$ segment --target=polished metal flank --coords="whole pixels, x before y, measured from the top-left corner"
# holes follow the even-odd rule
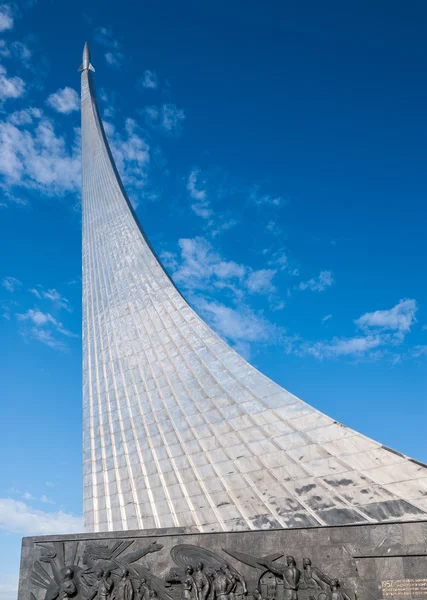
[[[346,427],[314,409],[257,371],[216,335],[188,305],[163,269],[134,214],[113,160],[96,103],[89,49],[85,44],[81,76],[82,112],[83,218],[83,326],[84,512],[86,529],[95,531],[182,526],[193,526],[204,532],[267,528],[286,528],[361,523],[426,518],[427,509],[427,468]]]

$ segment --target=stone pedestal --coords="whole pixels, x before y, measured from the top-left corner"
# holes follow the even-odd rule
[[[194,600],[338,600],[413,598],[427,599],[427,521],[416,522],[294,529],[223,532],[205,534],[187,529],[165,529],[23,538],[18,600]]]

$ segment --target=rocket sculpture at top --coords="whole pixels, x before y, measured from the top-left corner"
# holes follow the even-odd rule
[[[420,519],[427,516],[427,466],[389,449],[324,415],[260,373],[217,336],[184,300],[161,265],[133,211],[111,153],[96,102],[89,48],[85,43],[81,73],[82,123],[83,271],[83,410],[84,512],[86,529],[97,531],[190,526],[202,531],[305,527]]]
[[[82,62],[78,70],[80,72],[86,70],[90,70],[94,72],[96,71],[90,61],[90,52],[89,47],[87,42],[85,42],[83,53],[83,57]]]

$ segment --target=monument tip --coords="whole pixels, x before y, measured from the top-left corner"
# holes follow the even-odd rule
[[[93,66],[90,61],[90,52],[87,40],[84,45],[82,63],[78,70],[83,71],[88,70],[95,71],[94,67]]]

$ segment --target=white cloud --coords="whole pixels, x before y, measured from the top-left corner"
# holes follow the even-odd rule
[[[39,299],[46,299],[51,301],[55,306],[59,308],[63,308],[68,311],[72,312],[68,299],[61,295],[57,290],[53,288],[45,290],[40,284],[37,288],[32,288],[28,290]]]
[[[0,32],[12,29],[14,21],[13,19],[11,7],[6,4],[0,5]]]
[[[48,196],[61,195],[71,192],[77,192],[80,188],[80,159],[79,150],[75,144],[70,152],[66,139],[56,133],[53,122],[44,116],[40,111],[30,109],[25,111],[19,111],[11,115],[7,121],[0,121],[0,176],[3,180],[0,184],[11,196],[11,186],[17,186],[29,189],[36,189]]]
[[[272,294],[275,290],[272,280],[277,271],[270,269],[255,270],[248,266],[224,259],[205,238],[199,236],[194,238],[181,238],[178,242],[180,249],[180,257],[170,252],[162,253],[162,259],[167,267],[172,271],[175,282],[191,291],[196,290],[220,289],[231,291],[234,297],[241,299],[246,292],[253,294]],[[275,306],[278,300],[272,297],[271,300]]]
[[[330,341],[304,342],[295,350],[297,354],[309,354],[319,359],[342,356],[349,356],[377,358],[387,356],[392,359],[393,365],[402,358],[396,353],[398,346],[403,343],[406,335],[416,321],[415,315],[417,310],[417,302],[412,299],[403,299],[391,309],[366,313],[353,322],[363,331],[362,335],[358,334],[353,337],[335,337]],[[423,352],[417,352],[413,349],[410,353],[411,356],[420,356]],[[322,320],[322,323],[332,318],[332,315],[326,315]]]
[[[17,111],[16,111],[9,115],[8,122],[17,125],[25,125],[32,124],[36,120],[42,118],[42,111],[37,108],[29,108]]]
[[[165,135],[177,137],[181,135],[183,122],[186,118],[183,109],[178,108],[175,104],[169,103],[165,103],[160,106],[153,105],[145,107],[143,111],[145,115],[147,124],[154,129]]]
[[[23,502],[8,498],[0,498],[0,528],[9,533],[15,533],[23,535],[45,535],[83,532],[83,521],[82,517],[78,517],[62,511],[52,512],[46,512],[39,510],[35,510]]]
[[[312,278],[306,282],[302,282],[298,285],[300,290],[304,290],[308,289],[312,291],[319,291],[319,292],[323,291],[328,287],[332,285],[334,281],[331,271],[325,271],[320,272],[319,276],[315,278]]]
[[[274,252],[271,258],[268,263],[269,265],[278,267],[280,271],[286,270],[289,264],[288,256],[287,255],[284,249],[281,249],[275,252]]]
[[[372,328],[380,328],[386,330],[393,330],[401,333],[405,333],[409,331],[411,327],[416,321],[417,304],[414,299],[402,299],[394,307],[388,310],[378,310],[370,313],[366,313],[355,321],[356,325],[363,329]]]
[[[138,189],[145,186],[148,172],[148,168],[150,161],[150,148],[144,137],[143,131],[139,127],[137,123],[132,119],[128,118],[125,121],[124,133],[119,133],[109,122],[104,122],[104,126],[110,143],[112,152],[118,169],[126,186]]]
[[[120,46],[119,42],[113,37],[113,33],[109,28],[101,27],[97,29],[96,28],[94,36],[96,41],[102,45],[113,48],[119,48]]]
[[[47,100],[47,104],[55,110],[60,113],[68,114],[79,109],[79,97],[77,93],[74,89],[69,87],[65,87],[50,95]]]
[[[7,75],[6,69],[0,65],[0,100],[14,99],[22,96],[25,92],[25,84],[23,80],[19,77],[15,76],[9,78]]]
[[[302,346],[303,353],[311,355],[319,359],[342,356],[355,355],[362,355],[369,351],[382,345],[384,340],[379,336],[358,336],[360,337],[346,338],[333,338],[332,341],[327,343],[323,342],[307,343]]]
[[[69,338],[77,338],[78,336],[64,327],[62,323],[56,319],[49,313],[44,313],[37,309],[30,309],[25,313],[16,315],[17,319],[23,323],[27,323],[31,326],[22,329],[20,333],[24,338],[36,340],[54,349],[64,351],[68,348],[65,343],[54,335],[57,333]]]
[[[211,220],[208,224],[210,228],[210,235],[214,238],[221,234],[222,232],[230,230],[238,224],[238,220],[234,218],[227,218],[221,215],[214,220]]]
[[[2,281],[2,285],[8,292],[12,293],[16,291],[22,284],[19,280],[11,276],[6,276]]]
[[[18,41],[14,41],[11,45],[12,54],[22,62],[24,63],[28,61],[32,57],[32,53],[28,46],[22,42]]]
[[[262,314],[258,314],[248,307],[240,305],[238,308],[231,308],[215,301],[208,301],[200,298],[197,302],[197,306],[200,311],[205,317],[215,331],[222,337],[233,343],[239,352],[248,358],[250,351],[250,343],[273,343],[277,341],[281,334],[281,330],[266,319]]]
[[[43,503],[48,504],[52,504],[50,505],[56,504],[56,502],[49,498],[45,495],[43,495],[40,497],[40,501]]]
[[[272,282],[272,280],[277,272],[276,270],[270,269],[263,269],[251,272],[248,276],[246,283],[248,290],[252,293],[267,293],[275,291],[275,287]]]
[[[198,179],[201,172],[197,169],[190,172],[187,182],[187,188],[192,198],[197,200],[202,201],[206,199],[206,190],[198,187]]]
[[[213,251],[209,243],[203,237],[197,237],[192,239],[182,238],[178,242],[181,252],[180,261],[175,261],[176,267],[174,274],[175,281],[182,284],[188,289],[195,289],[205,286],[209,279],[215,275],[215,266],[221,262],[221,258],[219,254]],[[171,266],[170,259],[168,265]]]
[[[18,592],[18,584],[19,582],[18,575],[15,576],[2,574],[2,580],[0,583],[0,600],[16,600]]]
[[[112,52],[110,51],[106,53],[105,54],[106,63],[115,68],[120,68],[122,65],[124,61],[124,54],[120,52]]]
[[[163,130],[169,132],[173,133],[177,133],[182,124],[183,120],[185,119],[185,115],[183,109],[178,108],[175,104],[162,104],[162,126]]]
[[[194,169],[189,174],[186,186],[187,190],[189,191],[190,197],[196,201],[191,204],[191,208],[195,214],[204,219],[208,219],[213,215],[213,211],[207,198],[207,193],[205,188],[204,190],[205,182],[200,182],[200,172],[198,169]]]
[[[56,503],[45,495],[43,495],[39,498],[34,497],[30,492],[27,491],[22,494],[22,499],[27,500],[39,501],[46,504],[56,504]]]
[[[281,227],[277,224],[275,220],[271,219],[266,225],[265,230],[269,233],[274,236],[278,236],[282,235],[283,231]]]
[[[250,193],[250,199],[256,204],[260,206],[268,206],[279,207],[285,204],[286,200],[281,196],[262,194],[260,192],[260,185],[254,185]]]
[[[143,88],[152,89],[156,89],[158,86],[158,80],[155,72],[150,70],[146,70],[141,80],[141,84]]]
[[[329,315],[326,315],[321,319],[322,323],[326,322],[332,318],[332,314],[327,314]]]
[[[22,42],[18,41],[14,41],[8,44],[7,45],[6,40],[0,40],[0,55],[7,58],[13,57],[17,59],[23,66],[28,68],[30,66],[29,59],[31,58],[32,54],[30,50],[27,45]]]

